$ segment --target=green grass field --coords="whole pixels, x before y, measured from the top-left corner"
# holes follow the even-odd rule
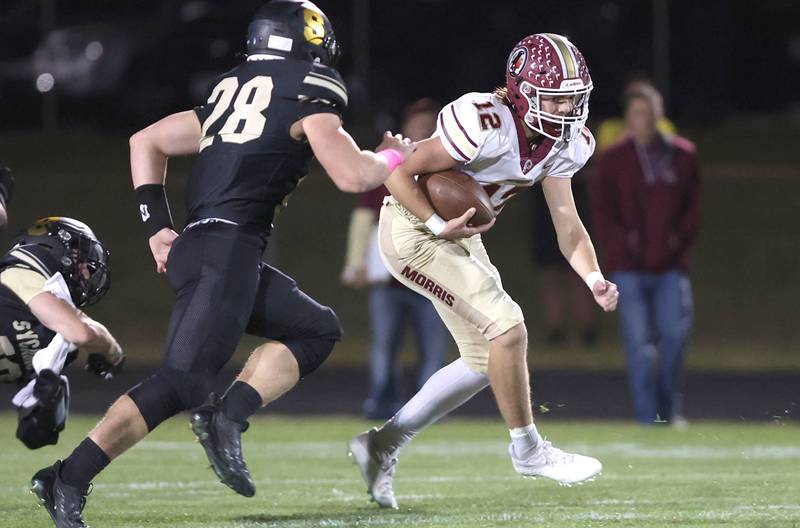
[[[717,527],[777,528],[800,527],[800,427],[795,423],[736,424],[694,423],[683,432],[665,427],[645,428],[623,423],[540,423],[540,428],[559,446],[597,456],[604,462],[604,474],[594,482],[568,489],[546,480],[525,480],[515,475],[507,458],[505,430],[499,421],[450,421],[430,428],[401,455],[395,487],[401,507],[399,511],[382,511],[368,501],[357,469],[345,455],[345,440],[369,425],[351,418],[263,418],[255,420],[245,438],[245,453],[258,488],[255,498],[243,499],[215,481],[201,448],[194,443],[184,416],[163,424],[148,440],[110,466],[97,481],[84,514],[94,527],[312,527],[387,526],[460,527],[510,526]],[[0,414],[4,437],[0,460],[3,478],[0,505],[2,527],[52,526],[49,516],[35,504],[25,485],[35,470],[66,454],[94,422],[93,417],[73,417],[58,446],[30,452],[13,439],[14,415]]]

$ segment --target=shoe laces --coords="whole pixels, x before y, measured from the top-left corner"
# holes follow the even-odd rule
[[[560,449],[553,446],[551,442],[543,439],[542,443],[539,449],[540,455],[544,457],[545,463],[549,465],[554,465],[574,462],[574,454],[568,453]]]

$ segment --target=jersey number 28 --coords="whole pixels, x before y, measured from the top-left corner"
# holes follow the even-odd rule
[[[223,142],[242,144],[257,138],[262,134],[266,123],[266,119],[262,112],[269,106],[272,97],[273,83],[272,78],[268,76],[257,76],[244,83],[240,88],[237,77],[228,77],[220,81],[214,88],[207,102],[214,105],[213,110],[206,120],[202,123],[202,139],[200,143],[200,151],[212,144],[215,137],[219,136]],[[208,130],[230,107],[233,102],[233,110],[217,133],[209,137]]]

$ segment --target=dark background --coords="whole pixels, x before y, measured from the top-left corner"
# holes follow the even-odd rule
[[[619,113],[619,93],[632,72],[649,74],[664,93],[667,113],[682,133],[698,145],[705,184],[700,237],[693,253],[696,318],[695,333],[687,360],[692,373],[759,372],[758,392],[769,392],[769,373],[800,373],[799,271],[800,119],[800,2],[785,0],[755,2],[666,0],[590,1],[318,1],[331,20],[345,51],[340,68],[352,96],[345,123],[366,149],[377,143],[382,129],[395,126],[403,104],[424,95],[447,102],[469,91],[486,91],[503,82],[506,57],[513,44],[527,34],[546,31],[566,34],[585,53],[594,82],[590,126]],[[128,164],[127,137],[168,112],[186,109],[204,100],[209,81],[241,60],[246,23],[261,1],[157,0],[128,1],[0,0],[0,162],[13,168],[19,182],[2,242],[41,215],[63,214],[87,221],[112,250],[113,289],[91,313],[117,334],[133,364],[152,365],[158,360],[172,298],[164,277],[157,276],[136,216]],[[314,167],[277,223],[269,258],[321,301],[337,309],[347,335],[330,360],[330,368],[363,367],[369,335],[364,294],[338,285],[348,217],[354,198],[338,193],[319,167]],[[539,279],[530,257],[530,200],[523,194],[510,204],[485,240],[509,292],[523,306],[532,338],[530,364],[545,371],[577,370],[618,375],[625,367],[616,336],[616,316],[603,316],[601,346],[590,350],[574,344],[552,349],[541,340]],[[182,191],[192,160],[170,160],[168,188],[177,222],[182,223]],[[363,371],[355,370],[357,381],[355,391],[364,387]],[[410,344],[403,353],[407,363],[414,362]],[[237,358],[256,342],[245,339]],[[591,166],[578,177],[591,178]]]
[[[797,111],[797,80],[800,76],[800,3],[792,0],[766,0],[758,2],[668,0],[546,1],[363,0],[337,1],[321,0],[317,4],[330,16],[345,53],[340,68],[354,96],[351,114],[376,118],[395,115],[404,102],[426,95],[448,102],[468,90],[486,91],[503,82],[505,60],[512,45],[526,34],[545,31],[566,34],[585,54],[597,89],[592,94],[592,113],[595,117],[616,114],[620,89],[630,72],[651,74],[664,93],[669,114],[679,120],[709,124],[739,113]],[[61,82],[57,73],[53,93],[65,106],[59,105],[58,122],[77,124],[104,122],[125,133],[145,124],[150,116],[185,108],[202,100],[209,79],[238,62],[248,20],[261,0],[178,0],[6,0],[0,4],[0,95],[6,103],[13,94],[14,105],[3,104],[1,127],[16,130],[41,126],[41,98],[35,90],[35,77],[47,70],[46,56],[79,56],[89,42],[99,41],[106,52],[96,63],[114,60],[115,67],[97,65],[94,85],[76,94],[75,80]],[[100,100],[111,115],[96,115]]]

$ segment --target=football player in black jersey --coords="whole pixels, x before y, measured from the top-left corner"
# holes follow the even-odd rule
[[[342,332],[335,313],[303,293],[291,278],[261,261],[273,217],[306,172],[314,155],[339,189],[358,193],[379,186],[411,151],[411,143],[387,132],[377,152],[361,150],[342,127],[341,116],[349,98],[343,82],[333,65],[339,50],[329,20],[313,3],[299,0],[274,0],[259,9],[248,29],[247,60],[215,81],[206,105],[167,117],[131,137],[131,169],[141,214],[158,272],[165,272],[177,298],[168,329],[165,358],[157,372],[117,400],[101,421],[67,459],[43,470],[32,480],[33,488],[52,513],[58,528],[85,526],[81,513],[90,481],[113,459],[135,444],[163,421],[183,410],[195,409],[191,424],[220,480],[240,494],[251,497],[256,491],[243,459],[240,437],[252,412],[281,396],[326,359]],[[187,223],[180,236],[174,231],[163,187],[168,157],[199,153],[186,188]],[[209,393],[211,379],[230,359],[243,332],[263,337],[266,342],[252,353],[243,371],[221,399]]]
[[[77,346],[88,353],[87,369],[106,379],[120,368],[124,358],[120,346],[105,327],[82,312],[79,308],[97,302],[109,288],[108,253],[87,225],[74,219],[63,217],[47,217],[39,220],[13,240],[12,247],[0,260],[0,382],[19,384],[20,390],[13,400],[19,412],[17,436],[30,449],[55,444],[67,418],[69,389],[66,377],[61,375],[61,369],[77,357]]]

